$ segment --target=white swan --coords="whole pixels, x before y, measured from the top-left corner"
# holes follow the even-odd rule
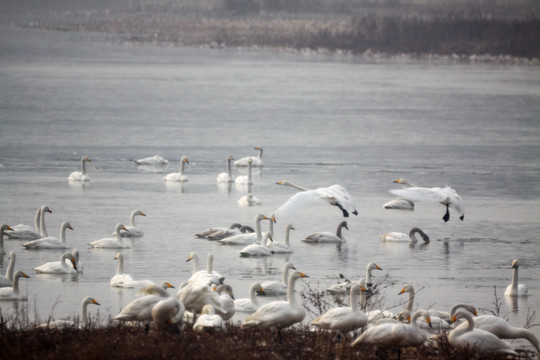
[[[246,232],[241,223],[232,223],[228,228],[222,227],[213,227],[198,233],[194,235],[199,238],[205,238],[209,240],[213,240],[213,241],[222,239],[230,236],[237,235],[241,234]]]
[[[217,182],[225,182],[229,183],[235,181],[234,177],[232,174],[232,170],[231,163],[234,159],[230,154],[227,158],[227,171],[225,172],[220,173],[217,177]]]
[[[238,252],[241,257],[254,257],[271,256],[273,253],[267,245],[267,241],[271,239],[271,235],[270,232],[266,232],[261,240],[260,244],[252,244],[246,245],[243,249]]]
[[[185,174],[185,164],[189,164],[188,158],[186,156],[182,156],[180,160],[180,168],[179,172],[170,173],[163,177],[163,181],[176,182],[188,182],[188,178]]]
[[[128,226],[124,226],[126,230],[121,229],[120,233],[121,237],[134,238],[142,237],[144,234],[142,230],[138,227],[135,224],[135,217],[138,216],[147,216],[142,211],[138,210],[134,210],[130,215],[130,225]],[[112,234],[115,235],[115,233]]]
[[[260,199],[251,193],[250,193],[246,195],[241,197],[242,198],[238,199],[237,203],[242,206],[254,206],[261,205],[262,203]]]
[[[243,298],[234,300],[235,312],[241,312],[252,313],[256,311],[260,306],[260,304],[257,298],[256,294],[264,294],[264,290],[259,282],[255,282],[250,285],[249,291],[249,298]]]
[[[66,229],[74,230],[68,221],[64,221],[60,227],[60,231],[59,238],[54,237],[50,236],[27,242],[22,245],[27,249],[65,249],[69,248],[66,239]]]
[[[234,162],[234,165],[240,167],[247,167],[250,159],[252,162],[252,166],[257,167],[263,167],[262,154],[263,156],[263,148],[259,146],[257,147],[253,148],[259,152],[257,156],[257,157],[250,156],[239,159]]]
[[[77,272],[76,263],[75,259],[71,253],[71,252],[67,251],[67,252],[62,253],[60,257],[60,261],[48,262],[39,266],[35,267],[34,270],[39,273],[54,274],[76,274]],[[74,267],[67,266],[66,260],[70,260]]]
[[[8,266],[6,270],[6,275],[0,275],[0,288],[5,287],[11,287],[13,283],[14,268],[16,259],[16,255],[14,251],[10,251],[9,256],[9,261]]]
[[[329,310],[321,316],[312,321],[310,325],[314,326],[320,329],[324,329],[346,333],[366,326],[368,321],[366,314],[360,310],[358,303],[358,296],[361,291],[367,291],[364,287],[359,284],[354,284],[350,290],[350,307],[341,307],[333,308]]]
[[[512,278],[512,282],[506,289],[504,295],[507,296],[528,296],[528,289],[526,284],[519,284],[518,276],[519,264],[519,259],[514,259],[512,265],[513,273]]]
[[[256,312],[249,316],[244,321],[243,326],[261,326],[280,329],[285,328],[300,322],[305,318],[306,311],[302,306],[297,303],[294,289],[295,283],[297,279],[309,277],[307,275],[299,271],[296,270],[291,272],[288,279],[287,301],[275,301],[262,305]]]
[[[166,289],[175,287],[167,282],[163,282],[159,285],[153,284],[145,288],[140,292],[142,295],[132,301],[117,314],[114,318],[114,320],[123,321],[136,321],[145,323],[147,325],[153,320],[152,315],[152,309],[158,302],[170,296]]]
[[[203,307],[201,316],[199,316],[197,320],[193,326],[193,330],[198,332],[207,331],[226,331],[226,328],[225,322],[220,315],[216,315],[214,306],[208,304]]]
[[[86,171],[85,162],[91,162],[91,159],[84,155],[81,159],[81,171],[75,171],[71,173],[68,177],[69,182],[70,181],[84,181],[82,182],[90,181],[90,177],[86,174]]]
[[[254,243],[259,243],[262,239],[261,222],[264,218],[264,220],[274,221],[275,220],[262,214],[257,214],[255,221],[255,233],[245,233],[228,237],[223,239],[218,240],[221,244],[226,245],[248,245]]]
[[[88,323],[88,316],[87,309],[88,305],[92,304],[100,306],[100,303],[93,298],[88,296],[83,299],[81,306],[81,322],[79,323],[69,320],[51,320],[45,323],[41,323],[35,327],[42,328],[55,328],[60,329],[58,328],[74,327],[85,328]]]
[[[115,238],[104,238],[97,240],[93,241],[89,244],[92,248],[96,248],[123,249],[130,248],[129,246],[124,244],[121,236],[119,231],[127,229],[121,224],[117,224],[115,227]]]
[[[14,276],[13,279],[12,287],[6,287],[0,288],[0,301],[26,301],[27,297],[19,292],[19,280],[21,277],[30,278],[27,274],[22,271],[17,271]]]
[[[419,241],[416,237],[417,232],[421,236],[425,244],[430,243],[430,239],[428,235],[419,228],[417,227],[413,227],[408,234],[397,232],[390,232],[379,236],[383,241],[388,242],[409,242],[416,243]]]
[[[188,280],[188,282],[199,282],[203,284],[214,284],[218,285],[223,283],[225,279],[221,274],[213,270],[214,255],[210,253],[207,256],[207,266],[206,270],[199,270],[199,260],[198,256],[195,252],[191,252],[186,262],[193,261],[193,269],[192,276]]]
[[[479,356],[513,355],[517,355],[510,345],[500,339],[495,335],[487,331],[479,329],[475,329],[472,316],[466,312],[459,312],[451,318],[453,323],[460,319],[464,319],[468,322],[466,326],[458,326],[456,329],[452,330],[448,336],[448,341],[452,346],[460,348],[466,348],[475,351]]]
[[[77,249],[73,249],[71,253],[72,257],[74,258],[75,262],[73,263],[70,258],[66,258],[65,262],[68,266],[75,269],[79,273],[83,273],[84,269],[84,265],[83,264],[80,260],[80,255],[78,250]]]
[[[263,287],[263,292],[258,294],[261,295],[276,296],[285,294],[287,293],[289,270],[297,270],[291,262],[284,262],[283,269],[282,278],[280,281],[274,280],[264,281],[261,285],[262,289]]]
[[[285,232],[283,242],[278,242],[272,241],[269,243],[267,243],[267,245],[270,250],[274,254],[289,254],[294,252],[291,246],[290,245],[290,230],[295,230],[295,227],[291,224],[287,224],[285,228]]]
[[[124,264],[123,254],[117,252],[114,258],[114,260],[118,260],[116,274],[111,278],[110,283],[110,287],[133,287],[131,286],[124,286],[125,283],[131,283],[133,280],[132,276],[128,274],[125,274],[123,270],[123,262]]]
[[[235,184],[246,185],[246,184],[249,185],[253,184],[252,175],[252,161],[250,158],[248,161],[248,166],[247,175],[245,175],[237,176],[235,180]]]
[[[167,165],[168,161],[158,155],[153,155],[155,156],[139,159],[134,161],[137,165],[141,165],[160,166]]]
[[[37,209],[34,219],[34,228],[28,225],[20,224],[11,227],[13,229],[5,233],[9,239],[24,240],[33,240],[48,236],[48,234],[45,225],[44,216],[45,212],[53,213],[45,204]]]
[[[430,188],[424,187],[413,186],[408,188],[390,190],[390,193],[398,196],[413,202],[417,202],[424,201],[440,203],[446,207],[446,211],[443,219],[446,223],[450,218],[449,208],[452,208],[459,216],[462,221],[464,218],[464,210],[461,198],[455,190],[448,186],[443,188],[437,187]],[[395,181],[401,183],[404,181],[399,179]]]
[[[188,311],[195,313],[201,312],[204,306],[209,304],[220,311],[221,313],[225,313],[228,311],[221,306],[219,294],[213,290],[209,284],[201,281],[192,281],[194,282],[189,282],[178,290],[176,297],[183,303]]]
[[[355,208],[354,201],[352,197],[343,186],[336,184],[329,187],[314,189],[316,190],[305,190],[297,193],[291,197],[274,212],[278,220],[284,217],[288,217],[310,206],[325,204],[336,206],[342,211],[344,217],[348,217],[350,213],[357,215],[358,213]]]
[[[304,242],[311,243],[344,243],[345,239],[342,234],[342,228],[349,230],[346,221],[342,221],[338,226],[335,234],[328,232],[320,232],[312,234],[301,240]]]
[[[4,246],[4,235],[6,230],[10,230],[12,229],[9,225],[5,224],[2,224],[0,227],[0,256],[2,256],[6,254],[6,252]]]
[[[153,307],[151,312],[153,323],[158,329],[170,332],[179,333],[183,329],[185,308],[184,304],[174,297],[168,297],[157,302]]]
[[[407,199],[401,198],[396,198],[398,199],[391,200],[383,204],[383,208],[387,209],[408,210],[414,210],[414,202]]]
[[[222,317],[225,322],[230,319],[234,316],[235,312],[234,296],[232,287],[228,285],[219,285],[215,290],[219,295],[219,300],[221,307],[224,311],[222,311],[218,308],[215,309],[217,314]]]
[[[360,335],[350,346],[355,346],[359,344],[370,344],[378,348],[391,348],[414,347],[421,346],[427,339],[427,333],[420,329],[417,324],[417,319],[422,316],[428,324],[431,322],[429,315],[426,310],[419,310],[413,315],[410,325],[402,323],[385,323],[375,326],[369,328]]]
[[[372,283],[371,279],[373,270],[384,270],[374,262],[370,262],[366,267],[366,273],[365,278],[361,278],[358,282],[348,280],[335,284],[325,290],[330,294],[345,294],[350,291],[350,288],[355,284],[360,284],[368,288],[371,287]]]
[[[409,294],[409,298],[405,309],[409,311],[409,313],[412,313],[412,309],[414,304],[415,292],[414,286],[410,284],[406,284],[402,289],[398,295],[405,294],[403,293],[407,293]]]

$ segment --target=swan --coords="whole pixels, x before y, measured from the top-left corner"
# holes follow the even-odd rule
[[[2,256],[6,254],[6,253],[4,246],[4,235],[6,230],[12,230],[12,228],[8,225],[6,224],[2,224],[0,227],[0,256]]]
[[[250,158],[248,161],[248,168],[247,175],[236,176],[235,183],[236,184],[246,185],[245,184],[249,185],[253,184],[252,175],[252,161]]]
[[[85,328],[88,323],[88,318],[87,309],[88,305],[92,304],[100,306],[100,303],[92,297],[87,296],[83,300],[81,304],[81,315],[82,315],[80,324],[70,320],[52,320],[45,323],[41,323],[35,327],[42,328],[55,328],[74,327]]]
[[[383,203],[383,208],[387,209],[408,210],[414,210],[414,202],[404,198],[399,198],[389,201],[384,204]]]
[[[75,171],[71,173],[68,177],[69,182],[70,181],[84,181],[82,182],[90,181],[90,177],[86,174],[86,171],[85,162],[91,162],[91,159],[84,155],[81,159],[81,171]]]
[[[412,186],[406,188],[390,190],[390,193],[398,196],[413,202],[426,201],[440,203],[446,207],[446,211],[443,219],[446,223],[450,218],[449,208],[452,208],[459,216],[461,220],[464,220],[464,210],[461,198],[455,190],[448,186],[443,188],[437,187],[430,188],[424,187]],[[396,182],[403,183],[403,180],[398,179]]]
[[[231,163],[234,159],[230,154],[227,158],[227,171],[225,172],[220,173],[217,177],[217,182],[226,182],[230,183],[235,181],[234,177],[232,174],[232,170]]]
[[[528,289],[526,284],[519,284],[518,281],[519,259],[514,259],[512,265],[513,273],[512,278],[512,282],[506,289],[504,295],[507,296],[517,296],[515,297],[524,296],[528,296]]]
[[[130,225],[128,226],[124,226],[126,230],[121,229],[120,233],[121,237],[134,238],[142,237],[144,234],[142,230],[135,225],[135,216],[147,216],[142,211],[138,210],[134,210],[130,215]],[[115,235],[115,233],[112,234]]]
[[[257,214],[255,221],[256,226],[255,229],[255,233],[246,233],[232,236],[219,240],[218,240],[221,244],[226,245],[248,245],[254,243],[259,243],[262,239],[261,222],[263,219],[266,220],[274,221],[276,220],[261,214]]]
[[[185,286],[180,288],[177,293],[177,299],[183,303],[188,311],[195,313],[201,312],[204,306],[209,304],[220,311],[222,313],[227,313],[227,310],[222,307],[219,294],[215,291],[212,288],[209,284],[201,281],[195,281],[191,282],[188,282]]]
[[[115,238],[103,238],[98,240],[92,241],[89,245],[93,248],[103,248],[122,249],[131,248],[124,244],[121,237],[120,232],[122,230],[128,230],[121,224],[117,224],[115,227]]]
[[[372,270],[384,270],[374,262],[370,262],[366,267],[366,273],[365,278],[361,278],[358,282],[354,282],[349,280],[333,285],[325,290],[330,294],[346,294],[354,284],[361,284],[367,288],[371,287],[372,283],[371,281],[372,275]]]
[[[360,310],[358,303],[358,293],[367,291],[364,287],[359,284],[354,284],[350,290],[350,307],[341,307],[333,308],[329,310],[321,316],[312,321],[310,325],[314,326],[320,329],[324,329],[342,332],[343,333],[347,333],[354,330],[365,327],[367,325],[368,319],[365,313]]]
[[[223,320],[226,321],[230,319],[234,316],[235,312],[235,308],[233,290],[231,286],[227,285],[218,285],[215,291],[219,294],[219,300],[221,307],[224,311],[222,311],[218,308],[215,309],[217,314],[222,317]]]
[[[180,160],[180,168],[179,172],[171,173],[170,173],[163,177],[163,181],[176,182],[188,182],[188,178],[185,174],[185,164],[189,164],[188,158],[186,156],[182,156]]]
[[[175,288],[169,282],[162,282],[160,285],[152,284],[141,290],[141,296],[133,300],[114,317],[114,320],[123,321],[136,321],[145,323],[147,325],[153,320],[152,315],[152,309],[158,302],[169,297],[170,295],[167,291],[168,288]]]
[[[277,242],[271,241],[269,244],[267,243],[268,248],[272,251],[273,254],[289,254],[294,252],[289,242],[290,234],[290,230],[295,230],[295,227],[291,224],[287,224],[285,228],[285,232],[283,242]]]
[[[250,193],[246,195],[241,197],[242,198],[238,199],[237,203],[242,206],[252,206],[261,205],[262,203],[260,199],[251,193]]]
[[[487,331],[479,329],[475,329],[473,318],[468,312],[459,312],[452,317],[452,322],[455,322],[460,319],[465,319],[468,323],[464,326],[459,326],[450,332],[448,336],[448,341],[452,346],[460,348],[466,348],[475,351],[479,356],[508,355],[517,355],[510,345],[500,339],[495,335]]]
[[[300,305],[296,301],[294,289],[295,283],[297,279],[309,277],[307,275],[299,271],[295,270],[290,273],[288,278],[287,301],[275,301],[262,305],[257,311],[246,318],[242,326],[261,326],[280,329],[288,327],[303,320],[307,311]]]
[[[437,317],[442,319],[450,323],[452,317],[458,309],[462,308],[468,311],[476,316],[478,315],[476,308],[474,306],[467,304],[460,303],[453,306],[452,307],[449,312],[432,309],[428,310],[433,319],[433,317]]]
[[[76,274],[77,272],[76,263],[75,259],[71,253],[71,252],[67,251],[60,255],[60,261],[48,262],[39,266],[35,267],[34,270],[39,273],[56,274]],[[70,260],[74,267],[71,267],[66,264],[66,260]]]
[[[199,316],[197,320],[193,326],[193,330],[198,332],[205,331],[225,331],[226,327],[225,323],[221,316],[216,315],[215,311],[214,306],[208,304],[203,307],[201,316]]]
[[[68,221],[64,221],[60,227],[60,231],[59,238],[54,237],[50,236],[27,242],[22,245],[27,249],[66,249],[70,247],[67,245],[66,236],[66,229],[74,230]]]
[[[235,312],[243,312],[252,313],[256,311],[260,306],[260,304],[255,294],[264,294],[264,290],[259,282],[255,282],[250,285],[249,291],[249,298],[243,298],[234,300]]]
[[[410,325],[402,323],[385,323],[375,326],[369,328],[352,343],[351,346],[355,346],[359,344],[369,344],[373,345],[377,348],[391,348],[414,347],[421,346],[427,339],[427,333],[418,327],[417,320],[419,317],[423,317],[428,324],[431,322],[428,312],[424,310],[419,310],[413,315]]]
[[[209,240],[220,240],[227,237],[241,234],[246,232],[247,227],[242,226],[242,224],[238,223],[232,223],[228,228],[220,227],[210,228],[194,235],[199,238],[205,238]]]
[[[263,287],[263,292],[259,293],[259,295],[263,295],[274,296],[282,295],[287,293],[288,282],[289,270],[296,270],[293,264],[289,262],[285,262],[283,266],[283,270],[282,277],[281,281],[273,280],[266,281],[261,284],[262,289]]]
[[[7,301],[26,301],[27,297],[19,292],[19,279],[22,277],[27,278],[31,278],[27,274],[19,270],[14,274],[13,280],[12,287],[6,287],[0,288],[0,301],[6,300]]]
[[[138,165],[143,165],[160,166],[167,165],[168,161],[158,155],[153,155],[155,156],[139,159],[133,161]]]
[[[80,255],[78,250],[77,249],[73,249],[71,253],[71,254],[74,259],[74,264],[68,257],[65,261],[66,264],[71,267],[75,269],[79,273],[83,273],[84,269],[84,267],[81,261],[80,260]]]
[[[123,264],[124,260],[123,258],[123,254],[117,252],[114,258],[114,260],[118,260],[117,269],[116,274],[111,278],[110,283],[110,287],[134,287],[129,285],[130,284],[134,281],[133,280],[132,276],[123,272]],[[129,286],[123,286],[127,284]]]
[[[271,232],[266,232],[261,240],[260,244],[250,244],[246,246],[238,252],[241,257],[254,257],[271,256],[273,253],[268,246],[267,241],[271,240]]]
[[[192,276],[188,280],[188,282],[201,282],[204,284],[214,284],[218,285],[224,283],[225,277],[213,270],[214,255],[209,253],[207,256],[207,266],[206,270],[199,270],[199,260],[198,256],[195,252],[191,252],[186,262],[193,260],[193,269]]]
[[[344,217],[348,217],[350,212],[356,215],[359,213],[355,210],[355,205],[351,195],[340,185],[336,184],[328,187],[311,190],[300,191],[291,197],[275,211],[276,218],[278,219],[290,216],[295,213],[300,211],[307,207],[322,204],[329,204],[338,207],[342,212]]]
[[[44,237],[48,237],[47,229],[46,229],[44,216],[46,212],[52,213],[48,206],[44,205],[37,209],[35,216],[34,223],[35,230],[30,226],[22,224],[19,224],[12,227],[13,230],[6,232],[6,234],[9,239],[20,240],[35,240]]]
[[[319,232],[308,236],[301,241],[311,243],[344,243],[345,239],[342,234],[342,228],[349,230],[346,221],[342,221],[338,226],[335,234],[328,232]]]
[[[234,162],[234,165],[240,167],[247,167],[250,159],[252,162],[252,166],[257,167],[263,167],[262,154],[263,156],[263,148],[259,146],[254,148],[254,150],[256,150],[259,152],[257,157],[250,156],[239,159]]]
[[[154,324],[158,329],[170,332],[179,333],[183,328],[185,308],[184,304],[174,297],[168,297],[157,302],[153,307],[151,311],[152,319]]]
[[[397,232],[389,232],[379,236],[383,241],[388,242],[407,242],[416,243],[419,241],[416,237],[417,232],[421,236],[425,244],[429,244],[430,240],[429,236],[418,227],[413,227],[408,234]]]
[[[16,255],[14,251],[10,251],[9,256],[9,261],[8,266],[6,270],[6,275],[0,275],[0,288],[5,287],[11,287],[13,282],[14,268],[16,259]]]

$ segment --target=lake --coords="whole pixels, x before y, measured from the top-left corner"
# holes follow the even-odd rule
[[[283,262],[288,260],[311,277],[297,284],[297,292],[308,286],[319,291],[337,282],[340,273],[354,280],[363,277],[367,263],[374,261],[384,270],[374,272],[374,282],[381,282],[385,308],[398,311],[406,299],[397,295],[406,283],[418,289],[414,308],[448,309],[455,303],[471,303],[482,311],[495,310],[495,288],[502,312],[514,326],[523,326],[529,314],[540,312],[540,73],[537,67],[499,64],[465,64],[457,62],[402,59],[355,58],[351,56],[280,51],[134,46],[102,35],[25,29],[3,24],[0,42],[0,223],[32,224],[35,210],[44,203],[54,211],[45,218],[50,235],[57,235],[61,223],[67,219],[75,230],[67,232],[68,245],[79,250],[85,272],[67,277],[36,274],[33,267],[59,258],[59,250],[25,250],[19,240],[5,240],[6,251],[17,251],[17,267],[32,276],[20,281],[21,291],[28,295],[28,303],[0,302],[2,316],[27,316],[30,321],[77,316],[82,298],[93,295],[102,305],[88,309],[105,323],[136,296],[136,291],[109,288],[109,280],[116,272],[115,251],[91,249],[87,243],[110,235],[117,223],[128,224],[131,211],[139,208],[148,216],[135,219],[146,235],[124,251],[124,270],[136,279],[167,280],[176,286],[189,277],[193,263],[185,261],[192,250],[198,253],[204,268],[208,252],[215,255],[214,267],[234,289],[236,298],[246,297],[251,282],[280,278]],[[354,198],[358,215],[349,217],[344,246],[306,244],[300,239],[317,231],[334,232],[343,215],[335,206],[314,206],[275,224],[276,239],[281,241],[286,223],[292,223],[297,230],[290,232],[294,254],[263,259],[239,258],[238,248],[194,237],[199,231],[236,222],[253,226],[257,213],[270,214],[296,192],[274,183],[284,179],[312,189],[341,183]],[[387,191],[401,186],[392,182],[400,176],[425,187],[450,185],[461,195],[465,209],[464,222],[453,212],[448,223],[443,222],[444,206],[419,201],[413,211],[386,210],[381,205],[395,197]],[[255,146],[263,146],[264,169],[254,171],[253,193],[262,200],[262,206],[240,207],[236,201],[249,190],[244,186],[217,186],[215,177],[226,169],[226,157],[256,155]],[[381,242],[378,235],[391,231],[406,232],[418,225],[432,238],[428,246]],[[530,296],[512,301],[502,294],[512,278],[512,259],[520,259],[520,282],[528,284]],[[180,156],[187,155],[190,164],[186,169],[189,183],[165,183],[162,176],[178,170]],[[91,180],[85,184],[67,182],[67,175],[78,168],[83,154],[93,159],[86,167]],[[159,154],[170,162],[166,167],[144,169],[131,160]],[[8,255],[0,257],[0,273],[5,273]],[[540,326],[531,328],[540,337]],[[515,346],[530,347],[519,340]]]

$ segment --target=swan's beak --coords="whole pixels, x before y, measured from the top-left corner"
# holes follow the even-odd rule
[[[22,276],[26,278],[30,278],[30,276],[29,276],[25,273],[23,271]]]
[[[189,262],[192,258],[192,256],[189,256],[186,261],[187,262]]]
[[[376,269],[378,270],[382,270],[384,269],[380,268],[377,264],[376,267]]]
[[[404,293],[405,292],[405,288],[403,288],[399,293],[398,295],[400,295]]]
[[[273,214],[271,220],[275,223],[277,223],[277,221],[274,215]]]
[[[92,299],[92,303],[96,305],[100,305],[101,304],[94,299]]]
[[[169,288],[175,288],[173,285],[168,282],[165,282],[165,283],[168,289]]]
[[[308,278],[309,276],[304,273],[301,272],[300,275],[301,278]]]
[[[296,229],[293,225],[292,227],[291,225],[290,230],[296,230]]]
[[[69,224],[68,223],[67,228],[73,230],[73,227]]]
[[[431,317],[429,316],[426,317],[426,322],[427,322],[430,328],[432,328],[431,319]]]
[[[86,161],[88,162],[92,162],[90,158],[86,157]]]
[[[52,209],[51,211],[48,207],[44,209],[45,211],[51,213],[52,215]]]
[[[121,229],[127,231],[129,230],[124,226],[123,225]]]
[[[477,310],[475,309],[474,308],[473,314],[476,316],[478,316]]]
[[[141,211],[139,211],[139,215],[143,216],[147,216]]]
[[[184,162],[187,162],[185,163],[189,164],[189,160],[186,158],[185,157]]]
[[[401,180],[400,179],[396,179],[395,181],[394,179],[394,183],[400,183]]]
[[[263,295],[264,293],[264,289],[261,287],[258,292],[259,294]]]
[[[361,292],[367,292],[368,290],[363,286],[361,286],[361,290],[360,288]]]
[[[451,324],[452,323],[456,322],[457,318],[456,319],[457,315],[457,314],[453,316],[451,320]]]
[[[276,182],[276,184],[281,185],[283,185],[283,181],[280,181]]]
[[[77,270],[77,267],[76,262],[74,258],[75,257],[71,257],[71,262],[73,266],[74,269]]]
[[[6,230],[13,230],[10,226],[6,225]]]

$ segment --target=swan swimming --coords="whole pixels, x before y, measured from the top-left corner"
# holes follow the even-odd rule
[[[512,282],[506,289],[504,295],[507,296],[513,296],[517,297],[522,296],[528,296],[528,289],[526,284],[519,284],[518,276],[519,264],[519,260],[515,259],[512,264],[513,274],[512,278]]]
[[[8,266],[6,270],[6,275],[0,275],[0,288],[5,287],[11,287],[13,283],[14,269],[16,259],[16,255],[14,251],[10,251],[9,256],[9,261]]]
[[[92,304],[100,306],[100,303],[93,298],[88,296],[83,299],[81,306],[81,323],[79,324],[73,321],[69,320],[51,320],[45,323],[42,323],[36,326],[39,328],[54,328],[59,329],[57,328],[74,327],[85,328],[88,324],[88,318],[87,309],[88,305]]]
[[[354,282],[349,280],[333,285],[325,290],[330,294],[345,294],[350,291],[350,288],[355,284],[361,284],[367,288],[371,287],[372,283],[371,281],[372,275],[372,270],[384,270],[374,262],[370,262],[366,267],[366,273],[365,278],[361,278],[358,282]]]
[[[115,227],[115,238],[103,238],[98,240],[92,241],[89,245],[93,248],[103,248],[116,249],[120,249],[131,248],[124,244],[121,237],[120,232],[122,230],[128,230],[121,224],[117,224]]]
[[[231,163],[234,159],[230,154],[227,158],[227,171],[225,172],[220,173],[217,177],[217,182],[225,182],[229,183],[235,181],[234,177],[232,174],[232,170]]]
[[[285,228],[285,232],[283,242],[278,242],[272,241],[269,243],[267,243],[268,248],[272,251],[273,254],[289,254],[294,252],[290,244],[289,237],[290,239],[290,232],[291,230],[295,230],[295,227],[291,224],[287,224]]]
[[[71,254],[75,261],[74,264],[69,258],[65,260],[65,263],[69,266],[77,270],[78,273],[83,273],[84,269],[84,267],[81,261],[80,260],[80,255],[78,250],[77,249],[73,249],[71,253]]]
[[[214,284],[218,285],[223,283],[225,279],[221,274],[213,270],[214,255],[210,253],[207,256],[207,266],[206,270],[199,270],[199,260],[198,256],[195,252],[191,252],[187,258],[186,262],[193,261],[193,267],[192,276],[188,280],[188,282],[199,282],[205,284]]]
[[[448,336],[448,342],[454,347],[471,349],[481,356],[506,355],[517,355],[510,345],[500,339],[495,335],[487,331],[479,329],[475,329],[472,316],[466,312],[459,312],[452,317],[452,322],[462,319],[466,320],[468,324],[465,326],[459,326],[450,332]]]
[[[135,287],[129,285],[132,284],[133,280],[132,276],[124,273],[123,268],[123,264],[124,260],[123,258],[123,254],[117,252],[113,260],[118,260],[116,274],[111,278],[110,283],[110,287]]]
[[[0,301],[4,300],[9,301],[27,301],[27,297],[19,292],[19,279],[22,277],[27,278],[31,278],[27,274],[22,271],[17,271],[13,278],[12,287],[4,287],[0,288]]]
[[[142,165],[159,166],[163,166],[168,164],[167,160],[158,155],[153,155],[155,156],[139,159],[133,161],[138,165]]]
[[[200,238],[204,238],[210,240],[219,240],[226,237],[236,235],[243,233],[240,229],[242,228],[242,224],[238,223],[232,223],[228,228],[224,227],[212,227],[208,229],[195,234],[196,237]]]
[[[261,326],[279,329],[285,328],[300,322],[303,320],[306,314],[306,310],[301,305],[297,303],[295,296],[294,288],[296,280],[302,278],[306,278],[309,276],[299,271],[295,270],[290,273],[288,278],[287,301],[275,301],[262,305],[257,311],[246,318],[242,326]]]
[[[234,162],[234,165],[240,167],[247,167],[250,159],[252,162],[252,166],[255,167],[263,167],[262,154],[263,156],[263,148],[259,146],[257,147],[253,148],[259,152],[257,157],[250,156],[239,159]]]
[[[273,253],[266,242],[271,239],[271,232],[266,232],[261,240],[260,244],[250,244],[246,246],[238,252],[241,257],[252,257],[271,256]]]
[[[248,161],[248,166],[247,175],[245,175],[237,176],[235,180],[235,184],[244,185],[251,185],[253,184],[252,175],[252,161],[250,158]]]
[[[390,190],[390,193],[411,201],[416,202],[424,201],[440,203],[446,207],[446,211],[443,219],[446,223],[450,218],[449,207],[458,214],[461,220],[464,220],[464,210],[461,198],[455,190],[448,186],[443,188],[437,187],[430,188],[424,187],[413,186],[400,189],[396,189]],[[399,179],[394,182],[403,183],[404,179]]]
[[[91,159],[84,155],[81,159],[81,171],[75,171],[71,173],[68,177],[69,182],[70,181],[84,181],[82,182],[90,181],[90,177],[86,174],[86,170],[85,163],[87,162],[91,162]]]
[[[383,241],[388,242],[409,242],[416,243],[419,241],[416,237],[417,232],[421,236],[425,244],[430,243],[430,239],[428,235],[419,228],[417,227],[413,227],[408,234],[397,232],[390,232],[379,236]]]
[[[250,285],[249,291],[249,298],[243,298],[234,300],[235,310],[237,312],[243,312],[252,313],[256,311],[260,306],[260,304],[257,298],[256,294],[264,295],[264,290],[259,282],[255,282]]]
[[[399,198],[389,201],[384,204],[383,203],[383,208],[388,209],[406,210],[410,210],[410,211],[414,210],[414,202],[404,198]]]
[[[39,266],[35,267],[34,270],[39,273],[54,274],[76,274],[77,272],[76,262],[71,252],[67,251],[60,255],[60,261],[48,262]],[[71,267],[67,265],[66,260],[70,260],[73,266]]]
[[[134,210],[130,215],[130,225],[128,226],[124,226],[126,230],[121,229],[120,233],[121,237],[134,238],[142,237],[144,234],[142,230],[135,225],[135,217],[138,216],[147,216],[142,211],[138,210]],[[115,235],[115,233],[112,234]]]
[[[275,219],[266,216],[262,214],[257,214],[255,222],[256,226],[255,227],[255,233],[245,233],[228,237],[220,240],[218,240],[221,244],[226,245],[248,245],[254,243],[258,243],[262,240],[261,221],[264,220],[275,221]]]
[[[6,234],[9,239],[26,240],[35,240],[43,237],[47,237],[48,235],[45,225],[45,221],[44,217],[46,212],[52,213],[48,206],[44,205],[38,208],[35,214],[34,221],[34,228],[28,225],[20,224],[13,226],[11,231],[6,232]]]
[[[12,230],[12,228],[8,225],[6,224],[2,224],[0,227],[0,256],[2,256],[6,254],[6,253],[4,246],[4,235],[6,230]]]
[[[346,221],[342,221],[338,226],[335,234],[328,232],[320,232],[312,234],[301,240],[301,241],[309,243],[344,243],[345,239],[342,234],[342,228],[349,230]]]
[[[261,205],[262,203],[260,199],[251,193],[250,193],[246,195],[241,197],[242,198],[238,199],[237,203],[242,206],[254,206]]]
[[[60,231],[59,238],[54,237],[50,236],[27,242],[21,245],[28,249],[66,249],[70,247],[67,245],[66,236],[66,229],[74,230],[68,221],[64,221],[60,227]]]
[[[180,160],[180,168],[179,172],[170,173],[163,177],[163,181],[174,182],[188,182],[188,178],[185,174],[185,164],[189,164],[188,158],[186,156],[182,156]]]
[[[312,190],[302,190],[291,197],[274,212],[278,220],[284,217],[288,217],[308,207],[323,204],[329,204],[338,207],[342,212],[344,217],[348,217],[350,213],[358,215],[354,202],[351,196],[343,186],[336,184],[329,187],[324,187]],[[304,189],[296,185],[292,186],[290,182],[280,181],[278,184],[290,186],[302,189]]]

